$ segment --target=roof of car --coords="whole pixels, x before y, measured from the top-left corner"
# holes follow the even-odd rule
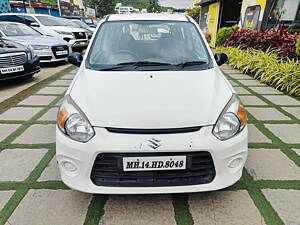
[[[134,14],[113,14],[105,18],[109,21],[116,21],[140,20],[157,20],[176,21],[189,21],[189,19],[187,16],[180,14],[176,14],[158,13],[152,13],[138,14],[132,13]]]
[[[1,15],[18,15],[25,16],[23,15],[32,16],[50,16],[52,15],[44,14],[36,14],[22,13],[1,13]]]

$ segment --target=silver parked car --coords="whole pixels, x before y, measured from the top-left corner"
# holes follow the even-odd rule
[[[14,41],[24,45],[31,46],[37,55],[39,56],[40,62],[44,63],[49,62],[54,62],[58,61],[67,60],[68,57],[71,51],[71,48],[69,43],[61,39],[56,37],[52,37],[43,35],[37,31],[26,25],[21,23],[7,22],[0,22],[0,35],[2,39]]]

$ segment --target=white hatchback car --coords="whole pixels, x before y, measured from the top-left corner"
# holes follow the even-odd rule
[[[72,53],[68,61],[81,67],[68,90],[58,112],[56,139],[56,155],[63,182],[70,187],[83,192],[94,193],[118,194],[173,193],[208,191],[222,189],[235,183],[240,179],[247,156],[247,136],[246,113],[235,92],[218,67],[227,61],[227,55],[218,52],[214,57],[198,26],[192,18],[184,15],[152,14],[107,15],[101,22],[83,59],[79,53]]]

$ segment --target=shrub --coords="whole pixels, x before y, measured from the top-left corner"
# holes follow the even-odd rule
[[[225,43],[226,39],[232,30],[236,31],[237,29],[238,31],[239,27],[238,25],[235,25],[231,27],[224,27],[219,29],[217,33],[216,42],[216,44],[217,46],[221,46]]]
[[[242,29],[238,30],[231,31],[224,44],[224,46],[237,47],[241,47],[242,49],[246,49],[251,48],[266,51],[271,48],[272,50],[273,48],[280,51],[277,52],[279,56],[284,58],[288,57],[289,58],[297,58],[296,51],[296,41],[300,36],[298,33],[292,34],[285,32],[281,34],[273,29],[267,31],[251,30],[246,29]]]
[[[263,83],[270,85],[281,91],[283,91],[291,95],[300,96],[300,64],[298,60],[290,59],[284,60],[278,56],[278,52],[269,49],[264,52],[260,50],[250,49],[244,50],[240,48],[230,47],[218,47],[215,51],[223,52],[227,54],[229,59],[229,64],[233,67],[240,70],[245,73],[252,75],[256,79]]]
[[[296,43],[296,53],[299,58],[300,56],[300,39],[298,39]]]

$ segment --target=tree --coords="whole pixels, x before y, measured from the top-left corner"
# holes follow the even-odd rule
[[[195,8],[191,8],[187,9],[187,14],[193,18],[197,23],[199,22],[200,12],[200,7],[193,7]]]
[[[85,0],[83,1],[85,6],[88,7],[92,8],[96,8],[96,14],[99,18],[100,17],[104,16],[108,14],[112,14],[116,12],[115,11],[114,9],[116,4],[116,0]]]
[[[160,6],[161,5],[159,5],[157,0],[149,0],[149,5],[147,9],[148,12],[150,13],[161,12],[162,10]]]

